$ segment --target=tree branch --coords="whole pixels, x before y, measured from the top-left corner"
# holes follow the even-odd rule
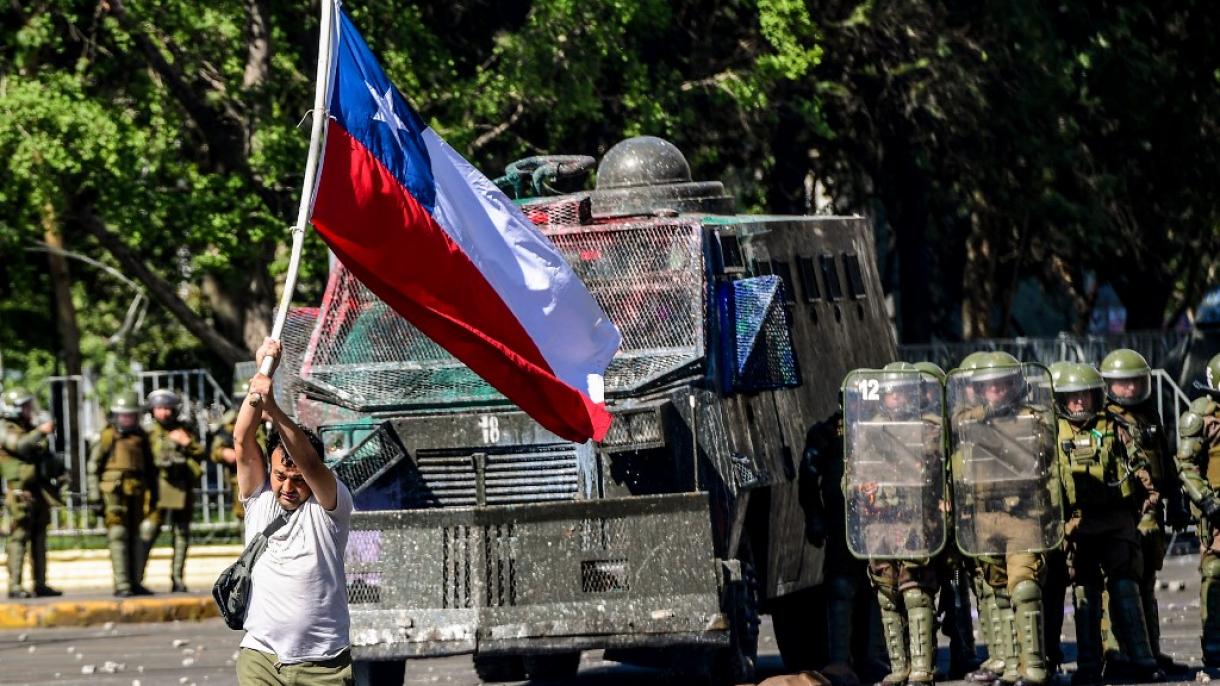
[[[150,270],[105,223],[91,208],[85,208],[76,212],[75,219],[79,226],[95,238],[120,264],[128,273],[144,284],[150,296],[174,315],[184,327],[229,364],[235,364],[250,357],[250,353],[222,336],[176,295],[174,286]]]

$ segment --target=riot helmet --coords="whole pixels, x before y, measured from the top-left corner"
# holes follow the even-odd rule
[[[175,418],[180,401],[178,395],[170,389],[155,389],[148,395],[147,400],[153,418],[158,422],[164,424],[171,421]]]
[[[0,415],[7,419],[16,420],[24,418],[28,421],[33,415],[35,411],[34,402],[34,397],[25,387],[14,387],[0,395]]]
[[[1047,367],[1050,374],[1053,388],[1057,387],[1064,373],[1076,363],[1064,360],[1060,360],[1052,363]]]
[[[989,351],[976,351],[969,354],[961,360],[957,368],[958,369],[967,371],[976,369],[990,353]]]
[[[940,366],[933,362],[929,361],[922,361],[914,363],[914,368],[921,372],[931,375],[943,384],[946,377],[945,371]]]
[[[1097,413],[1101,405],[1102,394],[1105,384],[1101,375],[1091,366],[1080,363],[1074,363],[1064,369],[1059,380],[1054,387],[1056,408],[1060,415],[1075,423],[1087,421]]]
[[[929,361],[914,362],[914,367],[922,373],[921,378],[928,406],[939,408],[942,402],[941,396],[946,379],[946,372],[938,365]],[[937,382],[935,385],[927,382],[927,375],[935,378]]]
[[[115,427],[122,433],[128,433],[135,430],[139,427],[139,416],[143,409],[135,392],[131,391],[121,391],[114,396],[111,402],[110,409]]]
[[[1151,369],[1144,357],[1134,350],[1124,348],[1111,351],[1102,361],[1100,367],[1100,375],[1104,379],[1106,395],[1115,403],[1125,406],[1134,406],[1146,401],[1151,392]]]
[[[906,419],[917,415],[919,406],[920,376],[919,370],[911,363],[898,361],[887,364],[882,369],[884,373],[879,380],[878,388],[882,411],[893,419]]]
[[[1205,382],[1208,389],[1212,391],[1220,391],[1220,353],[1210,359],[1206,367],[1205,374]]]
[[[989,352],[979,359],[969,377],[971,385],[974,390],[975,401],[986,405],[989,413],[1005,413],[1014,409],[1024,394],[1024,378],[1021,363],[1008,352]]]

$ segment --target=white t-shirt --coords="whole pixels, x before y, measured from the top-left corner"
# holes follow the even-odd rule
[[[353,506],[351,494],[342,481],[338,481],[336,508],[329,512],[312,496],[305,500],[284,526],[270,536],[266,550],[253,566],[251,597],[245,621],[245,634],[240,646],[274,654],[281,663],[324,661],[336,657],[350,646],[349,618],[344,567],[344,553],[347,543]],[[244,500],[246,544],[283,511],[266,479],[250,498]]]

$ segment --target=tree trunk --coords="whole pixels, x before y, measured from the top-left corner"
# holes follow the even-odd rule
[[[976,226],[966,242],[966,258],[963,270],[962,324],[964,339],[968,340],[988,337],[991,333],[990,323],[994,289],[993,288],[992,273],[995,266],[992,247],[989,240]]]
[[[41,218],[45,244],[51,249],[48,253],[49,276],[51,280],[54,296],[57,326],[60,338],[66,374],[71,375],[80,375],[82,370],[82,359],[80,345],[80,337],[75,307],[72,299],[70,274],[66,258],[58,252],[64,250],[57,209],[48,201],[43,205]]]

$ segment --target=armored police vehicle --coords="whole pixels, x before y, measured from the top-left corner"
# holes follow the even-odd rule
[[[605,648],[607,658],[689,668],[730,684],[751,679],[760,616],[822,580],[822,551],[807,540],[797,484],[807,428],[836,411],[839,380],[851,369],[881,365],[894,358],[895,345],[880,288],[870,224],[860,217],[739,216],[720,182],[694,182],[678,148],[656,137],[624,140],[604,155],[592,191],[547,196],[568,173],[593,166],[592,158],[532,158],[510,168],[505,186],[521,195],[542,192],[520,206],[563,253],[622,334],[623,344],[605,374],[606,399],[615,422],[602,443],[573,444],[549,433],[390,309],[340,266],[334,270],[293,384],[300,421],[320,429],[332,466],[357,497],[346,562],[354,654],[360,674],[398,680],[408,658],[469,653],[485,681],[563,676],[575,673],[581,650]],[[786,623],[777,627],[788,646],[797,645]]]

